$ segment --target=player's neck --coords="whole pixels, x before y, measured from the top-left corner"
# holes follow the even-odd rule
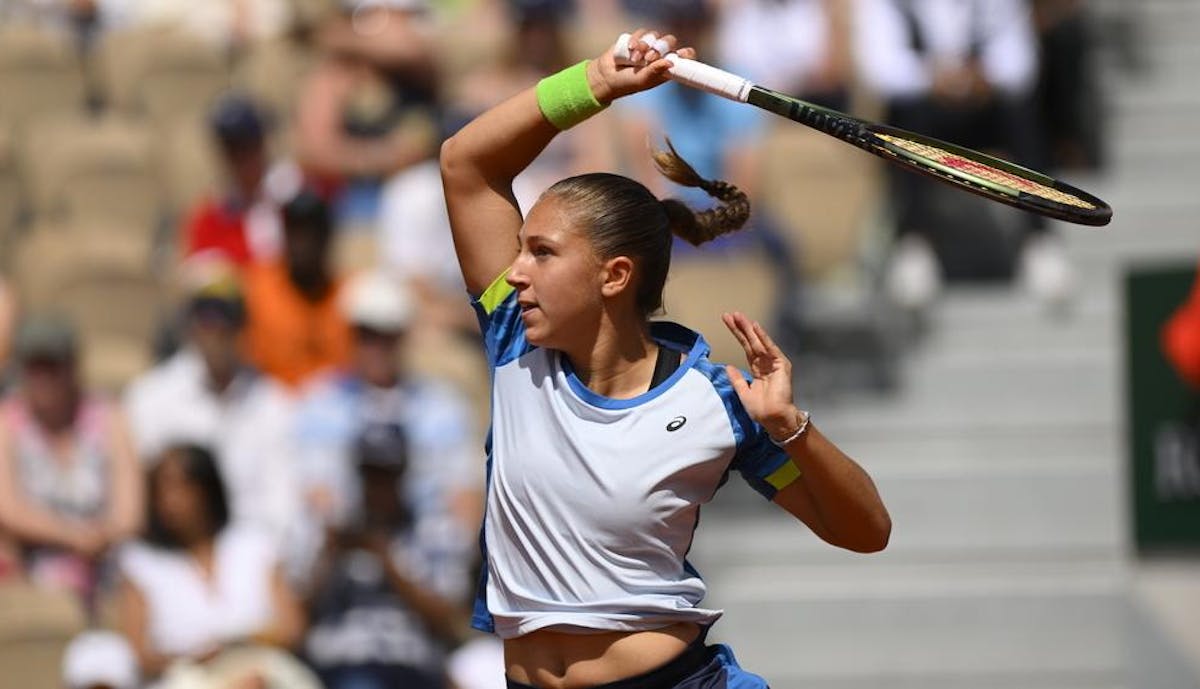
[[[580,347],[578,351],[563,352],[568,356],[579,381],[590,390],[602,396],[618,399],[629,399],[645,392],[652,377],[657,355],[657,346],[650,337],[647,323],[639,317],[619,324],[607,318],[603,319],[595,338],[588,347]]]

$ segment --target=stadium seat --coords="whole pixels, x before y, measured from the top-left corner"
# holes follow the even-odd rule
[[[157,225],[160,212],[160,187],[155,168],[152,134],[136,121],[114,116],[101,118],[77,117],[53,118],[30,129],[25,153],[35,218],[44,221],[76,222],[85,220],[125,225],[136,231]]]
[[[0,27],[0,120],[19,128],[48,114],[82,111],[85,101],[85,87],[81,63],[72,46],[65,38],[33,28],[14,24]]]
[[[265,107],[279,126],[276,131],[283,132],[293,116],[302,81],[315,62],[315,55],[288,41],[277,40],[262,42],[249,48],[247,52],[239,58],[233,73],[233,87],[249,94]]]
[[[28,689],[34,687],[57,687],[61,685],[60,661],[63,651],[73,636],[84,630],[86,621],[83,611],[72,595],[39,589],[24,583],[0,583],[0,669],[0,689]]]
[[[93,254],[74,271],[63,278],[55,291],[56,310],[67,315],[78,327],[84,343],[83,371],[85,380],[92,388],[117,393],[133,378],[152,366],[152,345],[165,311],[162,285],[148,271],[130,269],[122,257],[102,258]]]
[[[7,129],[0,127],[0,274],[9,266],[20,211],[24,205],[17,171],[15,150],[11,134]]]
[[[206,124],[201,116],[181,117],[173,122],[166,124],[159,134],[158,163],[165,189],[165,200],[172,217],[180,217],[202,196],[217,189],[222,177],[220,157]]]
[[[743,350],[721,320],[722,312],[738,310],[769,328],[775,311],[778,282],[775,270],[765,253],[749,248],[729,254],[712,252],[675,258],[672,262],[664,296],[664,313],[655,318],[676,322],[703,333],[712,349],[712,361],[728,362],[745,367],[745,356]]]
[[[862,248],[864,227],[877,205],[881,176],[877,160],[826,135],[787,122],[772,128],[767,140],[763,195],[763,203],[778,220],[793,245],[797,247],[801,274],[812,279],[820,279],[853,261]]]
[[[101,266],[108,270],[150,276],[152,249],[148,237],[125,232],[123,228],[115,228],[97,223],[81,226],[57,223],[40,223],[34,225],[15,246],[13,252],[12,276],[22,305],[27,308],[36,309],[55,307],[61,300],[61,294],[64,284],[81,272],[86,274]]]
[[[230,85],[229,61],[220,49],[192,36],[165,29],[134,28],[112,31],[105,35],[98,49],[98,87],[109,106],[125,114],[146,117],[160,127],[178,118],[206,111],[213,99]]]

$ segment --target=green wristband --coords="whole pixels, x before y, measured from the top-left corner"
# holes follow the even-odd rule
[[[539,81],[536,90],[539,107],[548,121],[561,131],[566,130],[600,112],[606,107],[596,99],[589,86],[586,72],[588,63],[586,60]]]

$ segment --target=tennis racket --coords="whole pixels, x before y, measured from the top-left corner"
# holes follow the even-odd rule
[[[794,98],[754,84],[747,79],[706,64],[671,53],[665,57],[673,63],[669,73],[674,81],[732,100],[748,104],[803,124],[901,166],[1001,203],[1053,218],[1082,225],[1106,226],[1112,218],[1112,208],[1097,197],[1043,174],[976,151],[897,128],[876,124]],[[613,49],[618,64],[629,64],[631,34],[622,34]],[[652,47],[658,37],[648,33],[642,40]]]

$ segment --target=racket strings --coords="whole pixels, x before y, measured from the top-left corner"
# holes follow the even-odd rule
[[[990,183],[1002,186],[1058,203],[1085,209],[1095,209],[1095,205],[1068,193],[1047,186],[1032,180],[978,161],[972,160],[937,147],[894,136],[875,132],[876,136],[908,152],[963,173],[982,179]]]

